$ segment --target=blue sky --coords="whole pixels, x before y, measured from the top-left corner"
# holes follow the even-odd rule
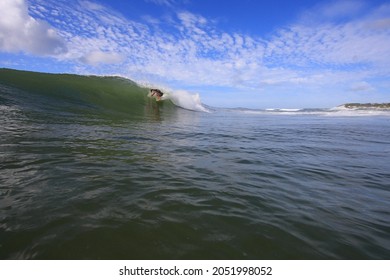
[[[0,67],[47,72],[108,75],[120,75],[146,85],[158,86],[167,90],[185,90],[200,94],[203,103],[213,106],[226,107],[270,108],[332,107],[347,102],[390,102],[390,2],[371,0],[308,1],[214,0],[13,0],[0,0]]]

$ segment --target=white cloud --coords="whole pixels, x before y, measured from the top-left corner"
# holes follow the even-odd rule
[[[89,53],[80,58],[81,61],[90,65],[96,66],[100,64],[117,64],[121,63],[124,59],[122,56],[116,53],[111,53],[99,51],[93,51]]]
[[[326,21],[330,21],[348,18],[352,17],[362,12],[365,7],[367,6],[365,2],[361,0],[331,0],[333,1],[322,2],[311,9],[304,12],[301,19],[307,23],[312,22]]]
[[[315,23],[299,22],[279,30],[279,31],[272,39],[267,42],[266,53],[266,59],[270,65],[282,65],[291,69],[298,68],[308,73],[318,71],[348,72],[353,80],[357,73],[363,73],[371,75],[389,75],[390,57],[390,34],[389,29],[385,27],[390,19],[390,8],[386,14],[384,7],[378,7],[380,8],[369,11],[362,16],[341,22],[334,22],[330,21]],[[383,10],[379,14],[378,10]]]
[[[1,0],[0,5],[0,50],[8,52],[25,52],[38,55],[56,55],[66,51],[66,46],[63,40],[59,37],[57,33],[50,25],[43,21],[36,20],[29,16],[26,2],[23,0]]]
[[[194,86],[217,86],[260,90],[264,88],[298,86],[306,89],[341,84],[346,88],[358,89],[361,81],[368,80],[375,75],[390,76],[390,34],[388,26],[390,21],[390,5],[384,5],[375,9],[363,9],[364,2],[333,2],[329,5],[317,6],[305,15],[317,13],[322,20],[300,20],[277,31],[274,36],[268,39],[236,33],[228,33],[218,28],[217,23],[206,17],[186,11],[178,12],[167,20],[161,17],[156,21],[144,16],[145,21],[139,22],[129,19],[106,7],[96,5],[90,1],[82,1],[81,5],[55,0],[34,0],[31,10],[33,16],[44,18],[59,30],[59,34],[66,40],[69,51],[59,57],[63,60],[81,62],[94,67],[92,71],[112,71],[141,80],[148,80],[153,82],[178,83]],[[114,65],[120,63],[120,68],[99,67],[100,63]],[[344,11],[345,7],[353,7],[352,3],[361,3],[353,10]],[[173,3],[173,1],[156,1],[161,4]],[[86,11],[85,5],[94,8]]]
[[[91,11],[101,11],[105,10],[105,7],[97,3],[85,0],[81,1],[80,2],[81,6],[85,8],[86,10]]]
[[[176,1],[174,0],[145,0],[146,2],[153,3],[157,5],[173,6],[174,5]]]
[[[190,29],[193,28],[198,28],[197,25],[204,26],[206,23],[207,25],[207,21],[203,16],[192,14],[194,13],[186,12],[178,12],[177,15],[181,22],[183,26]]]
[[[358,82],[353,84],[350,88],[351,91],[359,92],[362,91],[370,91],[374,90],[373,86],[372,86],[368,83],[364,81],[360,82]]]

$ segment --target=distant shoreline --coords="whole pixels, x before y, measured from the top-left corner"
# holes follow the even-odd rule
[[[340,106],[338,107],[344,107],[348,109],[390,109],[390,103],[347,103]]]

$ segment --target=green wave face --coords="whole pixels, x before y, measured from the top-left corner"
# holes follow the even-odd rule
[[[118,77],[85,76],[65,74],[51,74],[5,69],[0,69],[0,83],[2,86],[2,93],[8,91],[7,98],[15,99],[24,97],[24,101],[20,100],[17,103],[25,102],[28,107],[35,106],[46,109],[57,110],[60,112],[80,112],[98,114],[108,116],[140,117],[158,113],[176,110],[176,106],[169,100],[158,102],[148,97],[148,89],[140,86],[130,80]],[[6,86],[8,90],[4,90]]]

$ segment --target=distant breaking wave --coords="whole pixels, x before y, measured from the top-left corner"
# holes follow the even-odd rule
[[[264,109],[250,109],[242,108],[228,109],[229,111],[233,111],[248,114],[281,115],[316,115],[341,117],[356,116],[390,116],[390,109],[377,107],[378,108],[370,107],[357,107],[349,108],[344,105],[340,105],[340,106],[332,108],[315,108],[293,109],[274,108]]]

